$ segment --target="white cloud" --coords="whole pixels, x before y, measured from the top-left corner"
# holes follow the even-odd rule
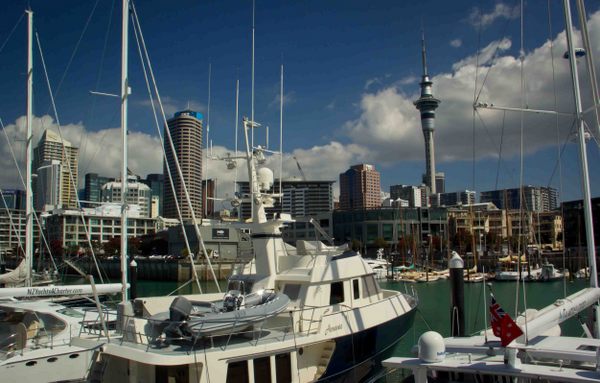
[[[296,93],[295,91],[291,91],[287,93],[284,92],[283,98],[283,102],[284,106],[292,104],[296,101]],[[269,108],[279,108],[281,100],[280,93],[278,92],[269,104]]]
[[[461,68],[471,66],[475,66],[476,62],[478,62],[480,66],[491,64],[494,59],[498,59],[500,57],[501,53],[510,49],[512,45],[511,39],[506,38],[500,39],[502,40],[492,42],[482,49],[480,50],[479,54],[475,55],[469,56],[457,62],[452,65],[453,70],[457,71]]]
[[[343,129],[355,144],[363,147],[369,161],[381,164],[392,164],[407,160],[424,160],[424,148],[419,114],[412,102],[419,97],[418,88],[411,94],[406,94],[398,87],[392,86],[373,92],[367,92],[362,95],[359,107],[361,113],[359,117],[346,123]],[[435,148],[437,162],[464,160],[472,160],[471,146],[473,123],[473,98],[476,68],[475,57],[471,56],[454,63],[452,73],[441,73],[432,77],[435,96],[442,101],[436,112]],[[479,100],[499,106],[520,107],[520,59],[505,53],[510,47],[511,41],[506,38],[488,45],[480,54],[477,84],[478,88],[485,81]],[[552,61],[550,57],[550,41],[526,54],[524,63],[526,104],[533,109],[554,109],[554,93]],[[498,157],[503,112],[487,110],[479,110],[486,127],[476,118],[476,159]],[[525,113],[524,118],[524,137],[526,154],[535,152],[546,147],[556,145],[554,116]],[[564,31],[553,40],[554,68],[559,111],[572,111],[572,93],[568,64],[562,57],[565,47]],[[519,155],[520,114],[507,112],[504,124],[503,156],[509,157]],[[600,12],[593,14],[588,25],[593,42],[600,36]],[[563,117],[560,121],[561,137],[566,137],[571,127],[571,119]],[[583,69],[580,73],[582,86],[587,82]],[[589,94],[589,90],[584,88],[582,94]],[[498,46],[497,57],[493,58]],[[600,50],[600,44],[593,49]]]
[[[454,39],[449,42],[450,46],[457,48],[462,46],[462,40],[457,38],[458,39]]]
[[[102,175],[115,177],[119,176],[122,152],[120,143],[121,132],[120,128],[111,128],[93,132],[88,132],[81,123],[62,125],[60,130],[64,139],[71,142],[73,146],[80,148],[79,161],[79,184],[80,188],[85,173],[94,172]],[[157,173],[162,172],[162,159],[160,142],[158,138],[144,133],[131,131],[128,137],[129,168],[135,173],[144,176],[149,173]],[[23,188],[21,184],[5,138],[2,133],[0,148],[0,166],[7,171],[0,173],[0,186]],[[21,116],[13,123],[4,126],[9,137],[24,176],[25,149],[24,142],[26,130],[25,125],[25,117]],[[42,117],[35,117],[33,121],[33,145],[36,146],[44,129],[50,129],[59,134],[59,129],[52,117],[46,115]]]
[[[510,20],[519,17],[520,10],[518,5],[512,7],[506,4],[502,3],[497,3],[492,11],[485,13],[479,8],[474,8],[471,12],[468,18],[469,23],[475,27],[480,27],[484,28],[490,25],[499,19],[505,19]]]

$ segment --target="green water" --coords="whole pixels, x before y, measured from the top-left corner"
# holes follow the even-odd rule
[[[450,336],[450,284],[448,280],[427,283],[407,284],[400,282],[380,282],[381,288],[405,292],[414,289],[419,299],[418,310],[414,324],[401,342],[397,345],[394,354],[398,356],[410,356],[410,348],[416,344],[420,335],[426,331],[433,330],[438,332],[445,336]],[[465,317],[466,334],[472,334],[488,326],[484,322],[483,286],[480,282],[476,284],[465,284]],[[525,284],[527,307],[539,309],[544,307],[563,297],[565,285],[562,281],[540,283],[529,283]],[[514,318],[516,282],[492,282],[492,288],[497,300],[504,309],[508,313]],[[169,294],[179,286],[176,282],[158,281],[138,281],[138,296],[156,296]],[[580,336],[582,332],[578,319],[572,319],[562,324],[563,334],[573,336]],[[588,286],[589,281],[581,279],[566,283],[566,294],[571,294]],[[179,289],[179,294],[199,293],[199,288],[194,284],[189,284]],[[216,287],[214,283],[201,282],[202,292],[216,292]],[[524,296],[521,288],[519,299],[520,311],[523,311],[523,302]],[[225,288],[227,282],[221,281],[221,291]],[[487,300],[489,305],[489,287],[486,286]]]

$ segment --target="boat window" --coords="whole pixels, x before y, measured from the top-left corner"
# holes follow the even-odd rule
[[[330,299],[330,305],[336,304],[344,302],[344,291],[343,282],[341,281],[339,282],[335,282],[331,284]]]
[[[300,291],[301,285],[297,284],[288,284],[286,283],[284,287],[283,293],[288,296],[290,300],[294,300],[298,299]]]
[[[282,354],[278,354],[275,356],[276,372],[276,383],[287,383],[292,381],[291,368],[291,361],[289,352]]]
[[[372,275],[368,275],[368,276],[363,277],[363,297],[367,297],[376,296],[378,293],[378,286],[373,276]]]
[[[185,383],[189,381],[189,365],[185,364],[184,365],[166,366],[156,366],[156,382],[182,383]]]
[[[247,361],[243,361],[233,362],[228,364],[226,383],[249,383],[248,372],[248,368]]]
[[[254,382],[271,382],[271,377],[270,358],[269,356],[258,358],[253,360],[254,368]]]
[[[355,279],[352,281],[353,285],[353,297],[354,299],[358,299],[360,298],[359,289],[359,279]]]

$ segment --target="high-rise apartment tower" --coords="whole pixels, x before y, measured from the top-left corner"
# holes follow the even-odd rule
[[[184,189],[184,181],[189,195],[194,215],[198,218],[202,217],[202,126],[203,114],[189,110],[185,110],[176,113],[172,119],[168,120],[168,125],[165,130],[165,150],[167,162],[163,165],[165,180],[163,203],[163,215],[167,218],[178,218],[175,200],[179,203],[183,220],[191,220],[192,213],[186,199]],[[173,193],[168,177],[168,168],[173,179],[175,193]],[[172,150],[167,138],[167,128],[170,133],[175,151]],[[179,177],[175,161],[176,156],[184,178]]]

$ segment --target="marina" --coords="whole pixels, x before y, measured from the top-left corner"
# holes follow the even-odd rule
[[[405,18],[410,31],[377,32],[364,44],[361,25],[386,27],[384,9],[310,9],[315,4],[245,4],[227,12],[212,3],[163,10],[158,3],[123,0],[74,11],[85,24],[60,81],[55,85],[52,64],[65,26],[54,25],[47,52],[40,35],[55,8],[28,6],[0,47],[25,57],[25,114],[6,126],[0,121],[7,142],[0,150],[17,170],[12,181],[25,189],[0,193],[5,212],[0,213],[0,381],[95,383],[364,383],[597,382],[600,378],[600,293],[596,255],[600,204],[595,170],[588,169],[600,152],[600,105],[592,38],[600,36],[600,7],[587,8],[582,0],[563,0],[564,23],[554,32],[550,22],[559,5],[548,3],[548,27],[547,39],[535,27],[537,48],[525,50],[525,3],[471,8],[462,23],[482,33],[500,19],[520,26],[470,57],[460,52],[464,37],[433,45],[454,60],[447,74],[428,58],[424,24],[421,20],[419,77],[413,71],[364,79],[365,73],[384,73],[346,53],[358,45],[366,58],[369,46],[383,44],[376,57],[392,49],[381,37],[415,35],[414,20]],[[85,123],[60,123],[58,109],[67,94],[77,98],[76,86],[59,93],[70,69],[89,80],[92,64],[99,65],[95,84],[81,81],[87,96],[111,101],[92,101]],[[362,85],[311,105],[307,95],[317,98],[336,82],[311,65],[321,60],[339,63],[330,72],[360,69]],[[197,42],[205,48],[201,60],[219,51],[215,64],[208,58],[207,103],[196,100],[197,80],[172,77],[198,71]],[[224,17],[216,29],[210,16],[200,35],[172,15],[187,16],[202,9]],[[338,53],[324,60],[316,47],[289,50],[288,43],[304,41],[304,35]],[[340,48],[326,39],[340,32],[331,19],[308,23],[320,12],[345,19]],[[176,25],[170,32],[188,31],[186,39],[168,42],[163,24]],[[237,65],[235,82],[213,85],[233,63]],[[447,187],[466,187],[468,159],[472,161],[471,187],[450,192]],[[40,97],[36,70],[43,73],[48,95]],[[498,151],[478,137],[477,123],[483,127]],[[443,23],[427,19],[438,41]],[[79,100],[71,99],[67,114],[74,121]],[[97,29],[97,11],[107,17],[104,32]],[[422,5],[390,3],[395,12]],[[282,49],[278,65],[270,58],[275,47]],[[102,45],[100,61],[86,57]],[[360,102],[340,96],[361,91]],[[555,124],[556,140],[547,138],[550,125]],[[464,129],[472,108],[472,132]],[[502,123],[493,133],[487,119]],[[87,144],[96,153],[79,156]],[[47,115],[40,115],[39,105],[49,104]],[[190,58],[176,55],[185,45]],[[107,67],[112,83],[101,78]],[[290,34],[298,22],[300,35]],[[0,184],[11,178],[0,173]],[[578,18],[570,13],[574,1]]]

